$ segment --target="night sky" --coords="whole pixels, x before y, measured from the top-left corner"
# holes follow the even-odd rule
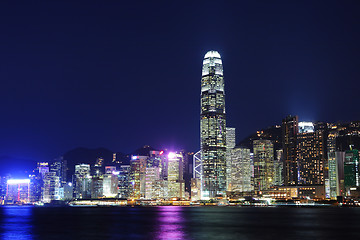
[[[36,161],[49,161],[75,147],[106,147],[113,151],[128,153],[144,145],[150,145],[156,148],[185,149],[189,151],[198,151],[200,142],[199,136],[200,88],[202,60],[207,50],[217,50],[221,54],[224,68],[227,120],[228,126],[237,127],[237,142],[259,129],[281,123],[281,119],[290,114],[298,114],[300,120],[333,122],[340,121],[360,120],[359,102],[360,48],[360,1],[238,1],[234,4],[226,4],[221,1],[149,1],[143,2],[127,1],[84,1],[80,2],[56,1],[37,3],[30,1],[1,1],[0,6],[0,162],[2,170],[33,167]]]

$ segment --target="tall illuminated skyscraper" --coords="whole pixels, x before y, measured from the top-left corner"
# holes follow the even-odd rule
[[[224,196],[226,192],[226,125],[225,102],[224,82],[222,61],[220,54],[216,51],[210,51],[205,54],[203,62],[201,85],[201,104],[200,127],[200,132],[203,170],[203,178],[202,199],[210,199],[219,194]]]

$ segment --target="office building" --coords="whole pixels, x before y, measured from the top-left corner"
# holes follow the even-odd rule
[[[30,179],[8,179],[7,182],[7,186],[6,197],[5,202],[8,204],[25,204],[30,202]]]
[[[126,199],[130,197],[131,189],[130,187],[132,186],[130,180],[130,165],[120,165],[118,178],[119,178],[118,184],[119,192],[119,198],[126,198]]]
[[[283,150],[281,149],[274,151],[276,152],[276,156],[274,162],[274,185],[277,186],[281,186],[284,184],[283,177]]]
[[[230,178],[231,170],[231,151],[235,146],[236,145],[235,141],[235,128],[226,127],[226,144],[227,142],[226,149],[226,177],[227,187],[227,191],[229,191]]]
[[[168,155],[168,174],[167,178],[168,184],[168,198],[184,198],[185,196],[185,184],[183,178],[183,156],[182,154],[170,152]]]
[[[253,150],[254,156],[253,160],[254,164],[254,190],[258,192],[270,189],[270,187],[274,185],[274,149],[273,144],[271,140],[253,140]]]
[[[106,198],[113,198],[117,196],[118,194],[118,176],[112,173],[108,173],[103,175],[103,196]]]
[[[91,198],[91,182],[90,169],[90,165],[88,164],[77,164],[79,165],[75,165],[75,172],[73,181],[74,189],[74,194],[75,198],[79,199],[86,199]]]
[[[91,198],[94,199],[102,198],[104,196],[103,191],[103,176],[94,176],[92,177],[91,186]]]
[[[214,198],[218,195],[225,195],[226,191],[226,125],[225,102],[224,82],[222,61],[220,54],[216,51],[210,51],[205,54],[203,62],[201,85],[201,104],[200,127],[201,150],[202,154],[203,172],[203,180],[202,199],[208,199]]]
[[[338,168],[336,160],[336,139],[339,135],[338,127],[334,124],[330,124],[327,139],[327,147],[328,169],[328,173],[329,187],[328,198],[335,200],[340,193],[340,191],[338,179]]]
[[[250,149],[238,147],[230,150],[230,160],[228,161],[229,165],[229,169],[228,190],[230,192],[250,192],[253,190],[251,178],[252,173],[250,157]]]
[[[296,141],[298,132],[298,116],[289,116],[282,120],[282,130],[283,152],[283,157],[284,165],[283,170],[284,184],[285,186],[294,185],[298,184],[297,160],[296,162],[297,153],[296,149],[297,145]]]
[[[309,122],[299,122],[299,132],[297,135],[297,168],[298,176],[297,185],[323,185],[325,182],[324,171],[326,160],[326,149],[325,151],[326,143],[325,138],[324,131],[320,129],[314,131],[314,126]]]
[[[145,189],[145,198],[148,199],[155,199],[159,197],[160,195],[158,192],[160,188],[161,187],[157,185],[160,184],[161,176],[161,168],[159,167],[147,167],[146,170]]]
[[[56,172],[49,171],[51,172],[49,172],[45,173],[43,180],[42,197],[42,202],[47,203],[49,203],[55,200],[59,200],[61,199],[60,190],[61,184],[59,175],[58,177]]]
[[[356,149],[351,149],[353,150],[349,150],[345,151],[344,172],[344,185],[347,192],[349,192],[350,187],[351,188],[355,188],[360,186],[359,177],[359,151]]]
[[[135,155],[131,157],[130,164],[130,171],[131,191],[131,198],[133,199],[137,199],[144,198],[145,196],[145,185],[146,165],[148,156],[135,156]]]

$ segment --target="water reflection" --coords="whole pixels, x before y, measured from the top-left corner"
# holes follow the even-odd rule
[[[183,216],[183,208],[179,206],[160,206],[162,207],[158,207],[158,211],[157,224],[159,224],[157,234],[157,238],[155,239],[186,239],[186,235],[184,230],[185,228],[185,220]]]
[[[31,232],[32,206],[7,206],[2,208],[2,233],[1,235],[3,240],[14,240],[12,239],[21,240],[25,240],[33,239]]]

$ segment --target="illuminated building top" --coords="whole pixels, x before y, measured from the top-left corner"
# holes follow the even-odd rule
[[[7,184],[10,185],[24,184],[28,184],[30,183],[30,179],[9,179],[8,181],[7,179]]]
[[[303,133],[314,132],[314,124],[311,122],[299,122],[298,125],[299,129],[299,133]]]
[[[202,75],[203,77],[209,75],[215,74],[221,76],[223,76],[223,70],[222,61],[220,55],[217,51],[211,51],[207,52],[204,58],[203,62]],[[222,87],[222,92],[224,89],[222,85]]]

